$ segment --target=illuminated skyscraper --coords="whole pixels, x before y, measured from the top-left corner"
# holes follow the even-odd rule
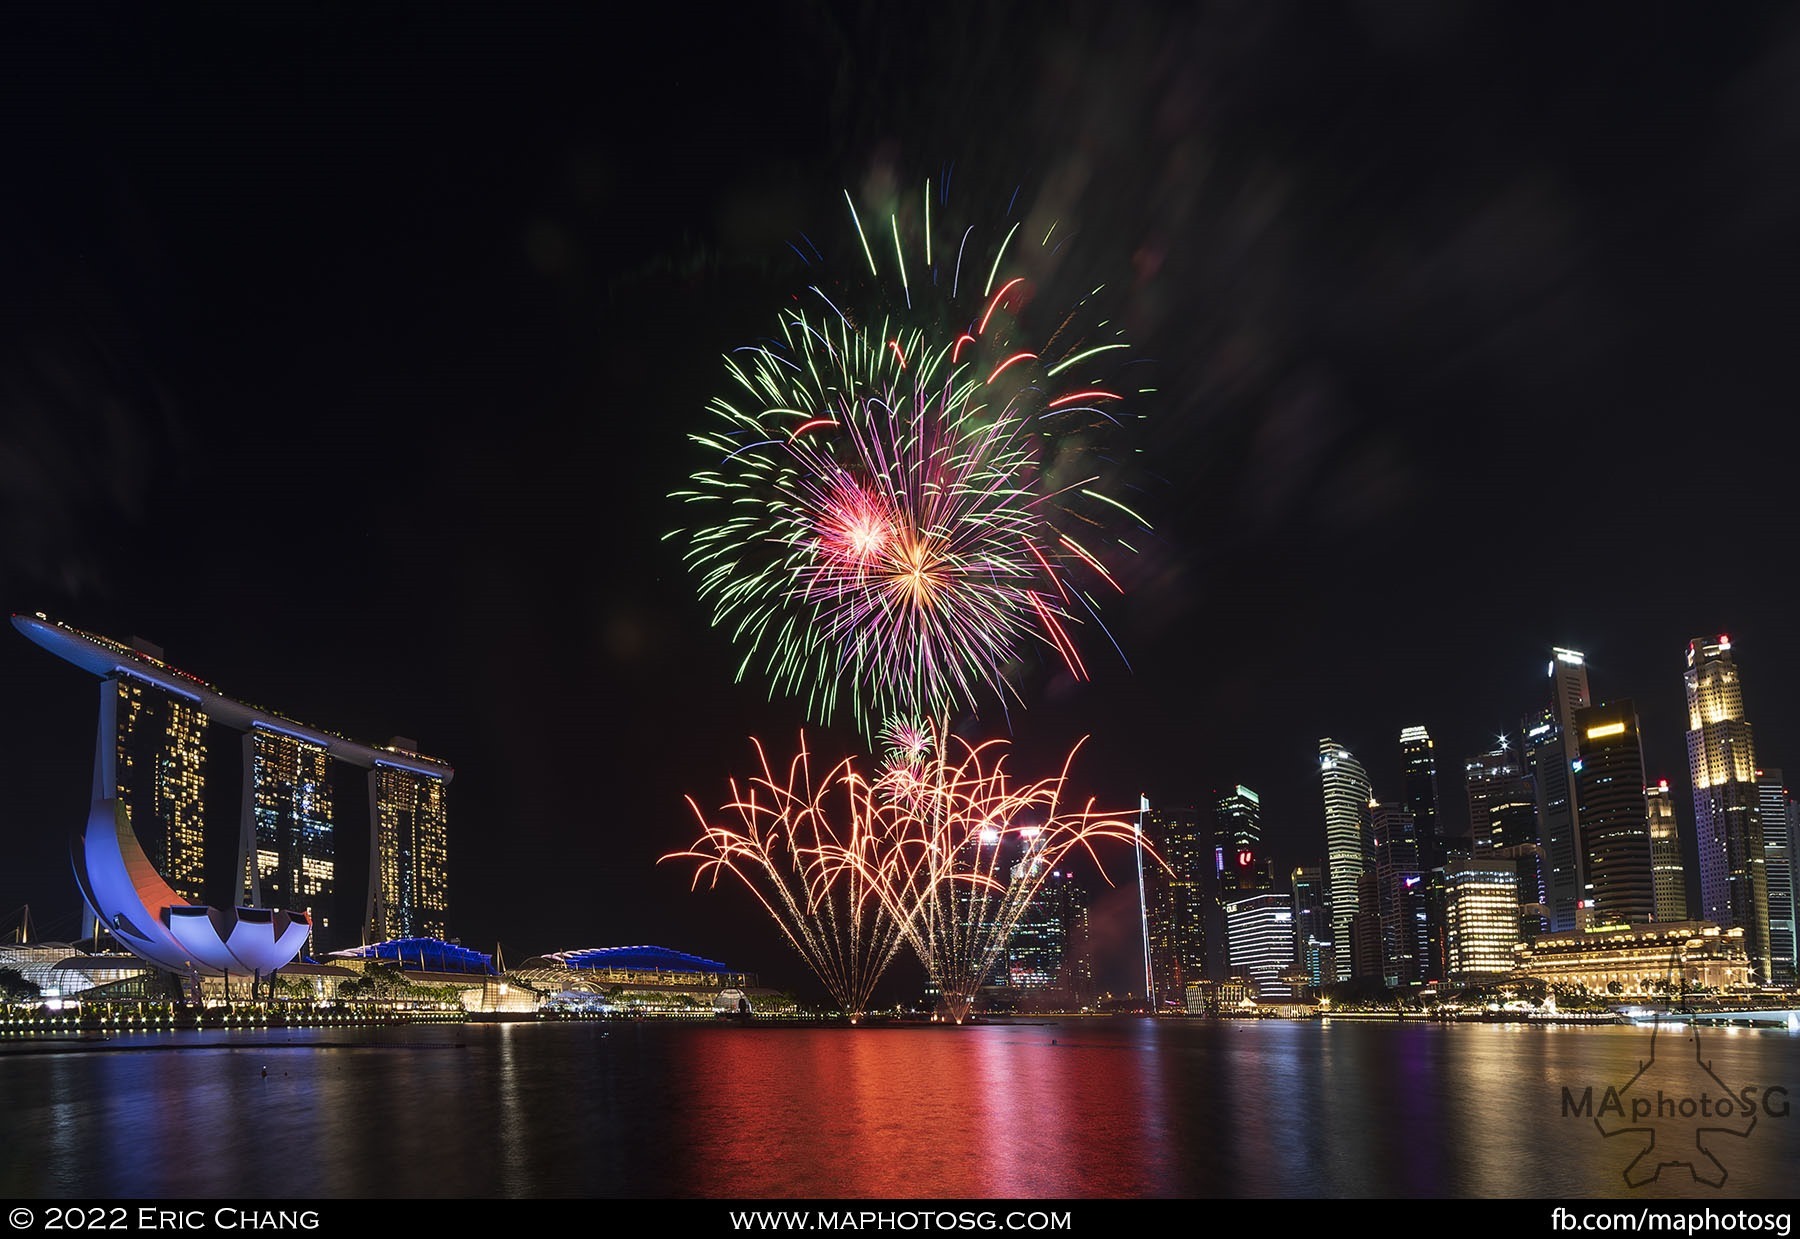
[[[1765,854],[1765,869],[1768,898],[1772,981],[1777,986],[1792,986],[1796,979],[1796,913],[1790,832],[1788,828],[1791,800],[1780,769],[1766,769],[1758,772],[1759,810]]]
[[[1256,849],[1261,847],[1260,797],[1253,791],[1239,783],[1233,793],[1221,798],[1216,806],[1218,845],[1229,851],[1243,849]]]
[[[1295,868],[1291,875],[1294,916],[1295,961],[1307,971],[1309,985],[1316,991],[1335,982],[1335,964],[1323,871],[1317,866]]]
[[[1447,852],[1439,810],[1434,744],[1424,726],[1404,727],[1400,736],[1402,763],[1402,807],[1412,814],[1419,847],[1426,925],[1425,949],[1420,964],[1421,978],[1428,982],[1443,980],[1447,959],[1445,939],[1444,868]]]
[[[1586,899],[1593,910],[1593,924],[1641,925],[1654,919],[1656,907],[1652,852],[1638,715],[1632,701],[1624,700],[1576,710],[1574,720],[1580,751],[1574,765]]]
[[[1380,921],[1382,977],[1389,986],[1410,986],[1422,982],[1426,939],[1426,914],[1415,819],[1410,811],[1398,804],[1376,803],[1371,805],[1371,830],[1377,905]]]
[[[447,904],[445,780],[377,761],[369,773],[371,821],[371,874],[366,936],[371,943],[406,937],[445,937]],[[412,741],[396,737],[389,746],[400,753],[411,754]]]
[[[1575,790],[1570,760],[1564,742],[1565,730],[1550,710],[1526,725],[1524,743],[1531,788],[1535,798],[1538,839],[1544,854],[1544,900],[1551,932],[1573,931],[1583,884],[1575,823]]]
[[[308,950],[327,951],[356,944],[343,940],[338,931],[336,867],[329,754],[323,746],[260,723],[252,726],[243,737],[245,767],[242,866],[246,881],[239,898],[248,905],[307,911],[313,927]]]
[[[1039,990],[1068,989],[1075,998],[1091,996],[1091,973],[1083,965],[1083,950],[1086,940],[1086,903],[1071,871],[1053,871],[1044,875],[1043,881],[1011,933],[1006,950],[1006,983],[1013,988]]]
[[[1280,979],[1294,964],[1293,910],[1291,896],[1271,891],[1242,897],[1225,905],[1225,916],[1231,969],[1234,974],[1246,976],[1254,986],[1259,997],[1276,998],[1288,996],[1289,987]]]
[[[1511,862],[1515,873],[1520,912],[1518,931],[1523,938],[1532,939],[1547,928],[1550,914],[1546,902],[1547,863],[1545,849],[1539,841],[1539,813],[1533,780],[1516,751],[1504,736],[1496,749],[1468,760],[1465,765],[1471,827],[1471,855]],[[1557,760],[1547,749],[1547,760]]]
[[[1371,799],[1371,784],[1365,768],[1346,747],[1328,737],[1320,740],[1319,747],[1327,846],[1327,866],[1337,980],[1349,980],[1353,969],[1351,927],[1359,909],[1359,883],[1370,860],[1369,804]]]
[[[1689,718],[1687,744],[1695,807],[1695,828],[1702,918],[1728,928],[1742,928],[1754,979],[1766,983],[1770,980],[1771,958],[1763,830],[1757,804],[1756,764],[1751,727],[1745,717],[1741,688],[1729,638],[1721,634],[1716,641],[1698,637],[1688,644],[1685,681]]]
[[[95,799],[114,795],[124,806],[130,828],[144,848],[147,857],[177,895],[193,903],[205,903],[205,785],[207,719],[197,701],[121,669],[101,685],[100,758],[96,766]]]
[[[1183,1002],[1187,984],[1205,977],[1210,936],[1216,949],[1222,949],[1223,930],[1216,885],[1217,848],[1209,822],[1193,807],[1150,809],[1145,825],[1150,843],[1168,867],[1147,867],[1151,975],[1157,1001],[1165,1006]]]
[[[1650,835],[1656,918],[1660,922],[1681,922],[1689,919],[1686,867],[1684,863],[1674,802],[1671,796],[1668,780],[1662,779],[1655,787],[1646,787],[1645,794]]]
[[[1579,805],[1572,765],[1578,754],[1578,735],[1574,720],[1575,712],[1591,705],[1584,655],[1579,651],[1555,647],[1547,669],[1552,691],[1548,710],[1526,721],[1524,746],[1537,802],[1539,821],[1539,843],[1543,846],[1547,868],[1544,884],[1552,931],[1572,930],[1575,925],[1575,910],[1585,885],[1582,850],[1579,843]]]
[[[1513,969],[1519,919],[1516,878],[1512,863],[1489,852],[1467,858],[1453,857],[1446,864],[1446,879],[1450,980],[1454,984],[1477,983],[1503,976]]]
[[[163,661],[161,650],[140,641],[128,645],[38,616],[14,615],[13,626],[34,643],[102,679],[99,734],[92,791],[94,801],[118,799],[149,861],[176,895],[193,904],[244,902],[246,906],[310,912],[315,936],[344,940],[331,774],[340,763],[370,769],[370,885],[363,931],[378,940],[402,936],[444,936],[446,909],[446,853],[445,788],[455,772],[442,761],[419,755],[410,740],[372,747],[225,696],[214,686]],[[216,725],[243,733],[243,788],[234,871],[226,853],[214,867],[219,892],[209,901],[205,887],[207,855],[204,821],[208,728]]]

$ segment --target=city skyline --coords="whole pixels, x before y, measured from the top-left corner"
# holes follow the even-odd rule
[[[768,308],[802,288],[809,242],[835,271],[861,255],[843,200],[936,183],[968,214],[1056,225],[1058,293],[1074,287],[1124,326],[1138,388],[1123,445],[1147,475],[1128,499],[1154,530],[1110,568],[1122,589],[1080,633],[1086,682],[1047,657],[1020,668],[1021,701],[975,725],[1012,739],[1020,769],[1048,764],[1087,735],[1071,779],[1106,807],[1209,805],[1246,786],[1277,869],[1325,864],[1316,741],[1333,736],[1365,765],[1375,797],[1405,801],[1401,733],[1422,726],[1433,742],[1445,834],[1463,828],[1462,763],[1544,707],[1547,650],[1582,650],[1596,702],[1636,702],[1648,782],[1669,778],[1683,832],[1693,829],[1681,660],[1695,634],[1732,635],[1762,767],[1800,765],[1800,649],[1785,640],[1791,588],[1775,573],[1793,521],[1785,484],[1800,432],[1787,414],[1791,187],[1794,18],[1761,10],[1698,25],[1565,14],[1551,40],[1529,14],[1469,11],[1416,22],[1360,6],[1317,14],[1125,5],[1090,14],[981,9],[901,32],[871,14],[800,4],[651,32],[684,51],[678,69],[650,83],[593,69],[617,33],[595,13],[516,22],[372,18],[356,51],[328,31],[277,13],[36,28],[6,42],[5,99],[36,122],[15,136],[13,187],[1,203],[11,335],[0,358],[8,511],[0,603],[100,633],[148,638],[193,675],[359,737],[408,736],[458,769],[449,824],[451,934],[483,950],[542,951],[648,940],[777,976],[787,949],[744,900],[699,897],[661,856],[689,841],[688,794],[710,798],[756,736],[793,739],[801,704],[736,678],[740,656],[695,598],[668,496],[701,464],[687,439],[724,383],[723,355],[769,329]],[[27,903],[45,925],[74,904],[65,833],[84,818],[94,737],[92,685],[17,637],[0,644],[9,707],[0,719],[0,914]],[[1130,966],[1138,936],[1131,856],[1115,849],[1090,914],[1097,952]],[[1606,486],[1680,471],[1679,503],[1624,502]],[[1722,427],[1734,450],[1695,456],[1699,425]],[[753,109],[735,95],[748,62],[768,85]],[[847,732],[808,728],[820,747],[852,751]]]

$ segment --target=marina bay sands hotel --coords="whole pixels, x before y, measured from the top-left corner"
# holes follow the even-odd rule
[[[206,826],[212,724],[241,734],[242,788],[230,898],[237,905],[307,911],[313,920],[312,952],[408,937],[446,938],[446,789],[454,774],[449,764],[417,754],[411,741],[397,737],[384,746],[364,744],[243,703],[163,661],[162,651],[139,640],[127,645],[38,616],[14,616],[13,625],[33,642],[101,679],[92,798],[119,800],[147,858],[178,896],[204,905],[207,873],[217,874],[225,856],[208,856],[208,846],[222,842]],[[346,768],[366,768],[369,819],[367,892],[358,909],[341,885],[336,816]]]

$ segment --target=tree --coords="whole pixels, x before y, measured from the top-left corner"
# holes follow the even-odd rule
[[[23,976],[19,970],[12,968],[0,968],[0,995],[12,1000],[35,1001],[41,997],[41,987]]]

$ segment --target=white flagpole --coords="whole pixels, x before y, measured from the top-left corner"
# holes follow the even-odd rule
[[[1146,993],[1147,1002],[1153,1014],[1157,1008],[1151,957],[1143,858],[1143,840],[1145,829],[1145,820],[1150,808],[1147,795],[1140,794],[1140,815],[1134,831],[1136,854]]]

